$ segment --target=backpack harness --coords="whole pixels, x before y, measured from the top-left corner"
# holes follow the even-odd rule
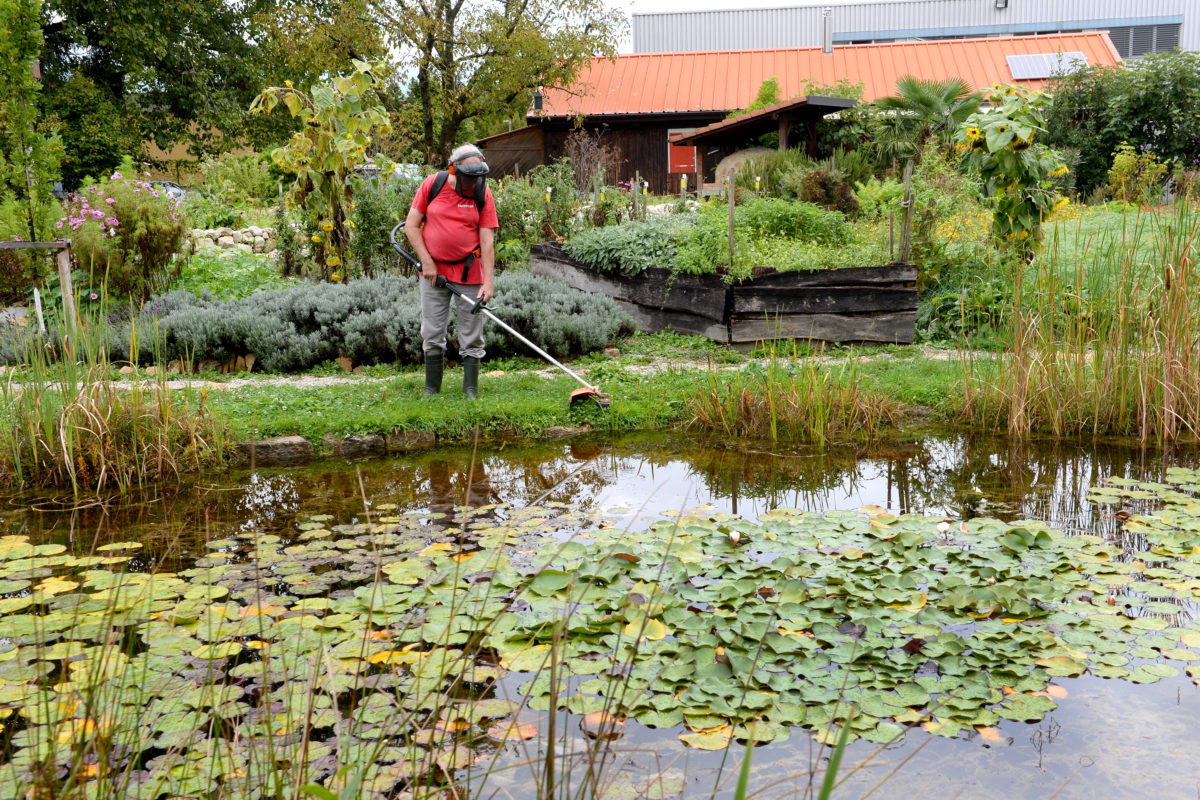
[[[427,201],[427,207],[430,205],[446,184],[450,171],[442,170],[437,173],[430,189]],[[476,181],[473,199],[478,213],[482,213],[485,204],[486,190],[485,180],[481,179]],[[460,282],[465,284],[468,278],[470,268],[476,259],[481,256],[481,251],[478,246],[465,259],[462,266],[462,274]]]

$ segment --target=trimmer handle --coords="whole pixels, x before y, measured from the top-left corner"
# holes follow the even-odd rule
[[[392,229],[389,235],[390,244],[397,253],[419,271],[421,270],[422,266],[419,260],[413,255],[401,247],[396,240],[396,232],[405,226],[405,222],[402,221]]]
[[[473,303],[471,314],[477,314],[484,305],[484,301],[481,297],[473,298],[469,297],[467,293],[447,281],[445,277],[439,274],[435,279],[434,286],[438,288],[443,288],[447,289],[454,294]]]

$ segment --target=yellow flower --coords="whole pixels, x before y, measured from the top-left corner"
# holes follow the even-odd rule
[[[337,267],[340,263],[340,258],[337,256],[331,256],[326,259],[326,265],[332,267]]]
[[[311,240],[315,243],[320,243],[324,240],[319,234],[315,234],[311,236]]]
[[[331,280],[335,282],[339,282],[343,280],[343,276],[339,273],[334,272],[331,276]]]
[[[1066,197],[1063,197],[1053,205],[1051,211],[1056,212],[1070,205],[1070,199]]]
[[[1008,127],[1007,125],[997,125],[997,132],[1000,133],[1004,133],[1007,131]]]
[[[284,82],[286,87],[291,88],[293,88],[293,82],[290,80],[285,80]]]
[[[356,227],[355,223],[351,220],[345,220],[345,225],[350,228],[354,228]]]
[[[386,133],[390,132],[391,128],[390,124],[384,122],[379,129],[381,133]]]
[[[326,221],[321,224],[321,229],[327,232],[331,232],[334,228],[333,222]]]
[[[980,129],[976,127],[970,127],[967,131],[967,136],[973,139],[979,137],[981,133]]]

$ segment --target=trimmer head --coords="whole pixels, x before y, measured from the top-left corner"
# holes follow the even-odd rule
[[[610,407],[611,403],[610,398],[605,394],[599,392],[593,388],[581,388],[573,391],[570,396],[569,404],[573,406],[588,399],[592,399],[596,402],[597,406],[603,409]]]

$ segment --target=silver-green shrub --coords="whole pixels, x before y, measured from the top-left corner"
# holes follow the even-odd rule
[[[110,356],[115,360],[131,360],[131,342],[137,342],[139,363],[180,358],[195,362],[208,359],[221,361],[252,352],[263,370],[275,372],[300,371],[343,355],[358,364],[389,363],[418,363],[421,359],[419,294],[416,281],[396,275],[337,284],[306,284],[282,290],[262,292],[238,301],[220,302],[175,291],[150,301],[136,319],[114,322],[109,331]],[[609,297],[580,292],[548,279],[510,272],[496,277],[495,314],[558,358],[593,351],[634,330],[633,322]],[[484,328],[489,356],[498,357],[530,354],[528,348],[491,323]]]

